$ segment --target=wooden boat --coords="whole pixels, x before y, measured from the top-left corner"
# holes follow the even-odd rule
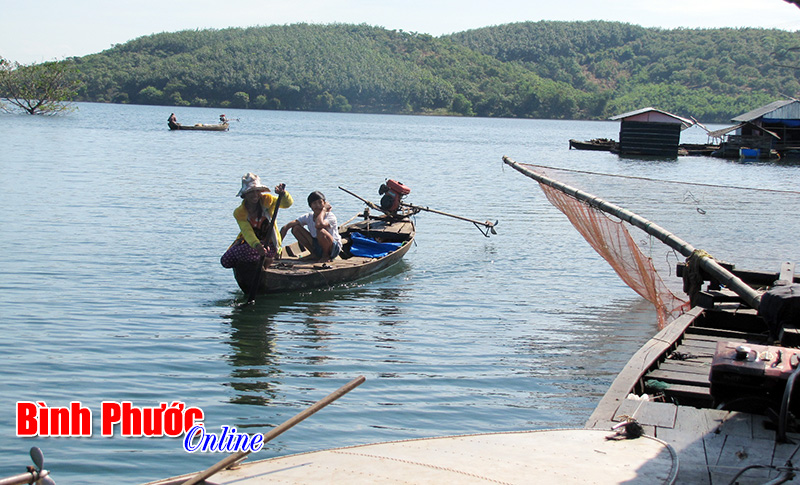
[[[342,251],[336,258],[324,264],[318,263],[318,258],[302,248],[297,242],[284,246],[281,258],[275,261],[270,268],[263,272],[258,292],[263,294],[325,287],[356,280],[386,269],[401,260],[411,247],[415,236],[415,227],[410,218],[410,212],[393,215],[373,216],[367,211],[360,215],[364,220],[341,226],[339,232],[342,238]],[[394,243],[394,247],[386,254],[379,257],[360,256],[363,252],[355,250],[364,242],[358,238],[363,237],[382,243]],[[256,267],[252,265],[242,265],[233,269],[238,284],[244,293],[249,295],[251,286],[256,279]]]
[[[600,138],[587,141],[581,141],[573,139],[568,140],[570,149],[597,151],[608,151],[616,153],[619,148],[618,143],[612,139]],[[711,156],[713,152],[719,150],[719,145],[699,144],[690,144],[680,144],[678,153],[679,155],[706,156]]]
[[[209,131],[227,131],[229,128],[229,123],[205,124],[200,124],[188,125],[176,123],[167,124],[171,130],[186,130]]]
[[[572,149],[598,151],[611,151],[617,148],[617,144],[613,139],[598,138],[587,141],[581,141],[573,139],[569,139],[569,148]]]

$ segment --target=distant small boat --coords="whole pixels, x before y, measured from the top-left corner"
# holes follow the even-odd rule
[[[707,156],[711,156],[714,151],[719,149],[721,147],[718,145],[702,144],[690,144],[679,144],[679,155],[690,155],[695,156],[700,155]]]
[[[400,261],[410,248],[414,240],[415,228],[408,214],[395,216],[382,215],[374,216],[366,212],[360,215],[364,220],[340,227],[339,232],[342,238],[342,250],[339,256],[325,263],[319,263],[317,258],[308,251],[301,248],[297,242],[284,246],[281,258],[275,261],[271,267],[263,272],[258,290],[261,294],[320,288],[351,281],[370,275],[387,268]],[[244,293],[248,295],[256,278],[257,268],[253,265],[240,265],[234,269],[234,275],[238,284]]]
[[[618,144],[614,139],[598,138],[587,141],[581,141],[573,139],[569,140],[570,149],[597,151],[604,151],[617,152],[619,148]],[[700,155],[711,156],[714,151],[720,149],[719,145],[699,144],[680,144],[678,154],[681,155]]]
[[[170,130],[189,130],[212,131],[227,131],[229,128],[229,123],[207,124],[203,124],[187,125],[175,123],[168,123]]]
[[[611,151],[616,148],[617,144],[613,139],[599,138],[586,141],[581,141],[573,139],[568,140],[570,149],[601,151]]]

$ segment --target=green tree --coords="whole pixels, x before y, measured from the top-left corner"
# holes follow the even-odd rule
[[[257,109],[266,109],[268,105],[268,98],[264,95],[257,95],[254,102],[254,107]]]
[[[467,99],[464,95],[459,93],[453,97],[452,107],[452,111],[459,114],[466,116],[474,116],[474,110],[473,112],[472,102]]]
[[[140,103],[145,104],[158,104],[163,102],[164,96],[163,92],[152,86],[148,86],[138,91],[138,99]]]
[[[169,101],[171,105],[180,106],[190,106],[190,102],[183,100],[181,95],[180,92],[176,91],[169,96]]]
[[[16,62],[12,62],[0,57],[0,97],[5,99],[6,103],[0,102],[0,109],[9,112],[15,110],[21,110],[30,114],[42,114],[51,115],[74,109],[70,102],[74,99],[81,84],[77,76],[77,70],[73,63],[65,61],[26,65],[22,65]]]
[[[348,102],[347,98],[342,95],[336,95],[333,101],[332,110],[338,112],[350,112],[352,109],[352,105]]]
[[[234,100],[232,105],[237,108],[242,108],[246,109],[249,107],[250,99],[249,94],[240,91],[233,94]]]

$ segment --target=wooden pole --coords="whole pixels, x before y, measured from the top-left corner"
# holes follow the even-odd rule
[[[496,224],[489,221],[482,222],[464,217],[429,208],[430,207],[424,207],[402,202],[401,201],[401,205],[407,207],[434,213],[465,221],[470,222],[476,225],[480,225],[492,230],[492,232],[496,234],[493,228]]]
[[[263,255],[259,258],[256,275],[250,289],[247,302],[250,303],[254,301],[259,289],[264,270],[263,265],[267,256]],[[278,197],[273,210],[271,220],[267,221],[269,224],[266,236],[262,242],[263,246],[267,248],[271,241],[274,231],[277,214],[285,192],[281,192]],[[275,249],[277,258],[277,252],[279,249],[276,245]]]
[[[302,421],[334,401],[346,394],[365,381],[365,376],[360,376],[340,388],[280,425],[264,435],[264,443],[268,442]],[[244,459],[250,452],[242,451],[233,454],[215,464],[206,470],[185,481],[182,485],[194,485],[208,478],[217,472],[226,468]]]
[[[365,203],[368,207],[382,212],[388,215],[391,215],[387,211],[383,209],[374,203],[361,197],[358,195],[340,186],[338,188],[355,197]]]
[[[610,214],[643,230],[652,236],[658,239],[687,258],[695,252],[695,248],[690,244],[652,222],[639,216],[632,212],[610,203],[600,198],[530,170],[522,166],[505,155],[502,160],[508,165],[525,175],[539,182],[562,192],[597,209]],[[699,261],[700,267],[721,283],[741,297],[751,308],[758,309],[762,295],[720,265],[713,259],[702,255]]]

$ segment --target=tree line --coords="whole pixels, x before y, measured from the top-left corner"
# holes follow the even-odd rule
[[[590,95],[602,106],[602,116],[617,114],[649,106],[710,121],[727,121],[732,117],[786,96],[796,96],[800,90],[800,38],[797,33],[772,29],[656,29],[615,22],[596,21],[592,22],[527,22],[480,29],[451,35],[452,40],[501,60],[521,64],[541,77],[564,82]]]
[[[196,30],[143,36],[97,54],[64,60],[76,68],[81,84],[76,99],[82,101],[168,105],[380,113],[447,114],[467,116],[572,119],[598,119],[649,106],[710,122],[724,122],[737,115],[780,98],[800,92],[800,40],[796,33],[770,29],[654,29],[616,22],[564,22],[545,21],[516,23],[477,29],[441,37],[365,25],[336,24],[326,25],[302,24],[263,27]]]

